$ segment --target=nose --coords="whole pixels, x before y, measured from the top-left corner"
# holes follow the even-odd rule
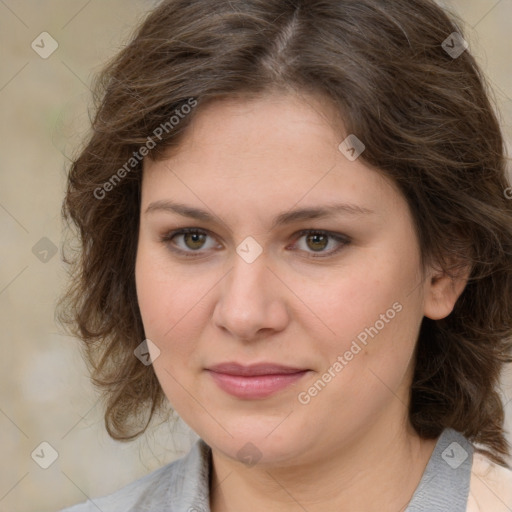
[[[289,315],[286,302],[286,288],[281,281],[267,265],[266,259],[262,253],[254,262],[248,263],[236,254],[234,261],[234,266],[224,279],[219,283],[218,298],[213,315],[214,324],[219,328],[229,333],[232,337],[245,341],[253,341],[283,330],[289,322]]]

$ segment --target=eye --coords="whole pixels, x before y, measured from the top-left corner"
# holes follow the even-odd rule
[[[206,231],[195,228],[185,228],[171,232],[161,237],[161,241],[167,245],[170,250],[184,255],[193,257],[202,249],[210,249],[214,247],[205,247],[205,240],[209,235]],[[183,243],[183,245],[176,244],[174,241],[176,239],[180,240],[180,236]]]
[[[306,249],[300,249],[309,252],[308,248],[312,250],[313,252],[310,257],[317,258],[330,256],[338,252],[350,243],[350,239],[344,235],[331,233],[326,231],[318,230],[304,230],[299,233],[299,240],[304,238],[305,240]],[[331,240],[335,240],[335,248],[330,250],[325,250]],[[314,253],[322,253],[318,256],[314,255]]]
[[[178,253],[187,257],[196,257],[200,255],[202,251],[222,247],[219,245],[215,246],[215,244],[208,247],[205,241],[210,236],[208,232],[204,230],[196,228],[182,228],[182,229],[170,232],[161,237],[161,242],[165,243],[171,251]],[[310,252],[310,257],[315,258],[328,257],[338,252],[350,243],[350,239],[343,235],[320,230],[304,230],[298,233],[299,237],[297,240],[305,239],[306,247],[298,249],[305,252]],[[325,250],[329,246],[331,241],[334,241],[335,249]],[[181,245],[174,240],[182,241]],[[314,252],[320,254],[315,256]],[[308,250],[311,249],[312,253]]]

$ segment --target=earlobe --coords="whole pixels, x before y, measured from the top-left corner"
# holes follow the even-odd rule
[[[438,320],[447,317],[452,312],[457,300],[462,293],[468,281],[471,271],[471,267],[469,265],[459,269],[455,274],[451,276],[441,270],[432,271],[429,276],[425,288],[424,317],[425,316],[433,320]]]

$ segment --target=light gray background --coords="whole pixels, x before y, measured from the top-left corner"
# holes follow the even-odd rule
[[[60,207],[64,192],[64,177],[68,160],[88,127],[87,107],[91,105],[89,86],[93,75],[105,61],[119,50],[141,18],[156,2],[137,0],[0,0],[0,234],[0,323],[2,327],[0,368],[2,383],[0,390],[0,512],[49,512],[86,499],[108,493],[184,454],[196,437],[181,421],[175,426],[167,424],[152,430],[143,439],[127,444],[112,441],[104,431],[101,405],[91,386],[75,340],[61,334],[54,320],[55,301],[63,286],[65,274],[58,252],[43,263],[31,250],[44,236],[59,248],[61,241]],[[512,0],[446,0],[443,4],[458,13],[466,22],[470,47],[493,84],[511,154],[512,130]],[[46,470],[39,467],[30,456],[43,440],[50,443],[58,453],[58,459]],[[58,48],[48,59],[42,59],[30,45],[43,32],[48,32],[58,43]],[[503,396],[507,404],[507,426],[512,429],[512,373],[510,369],[504,380]]]

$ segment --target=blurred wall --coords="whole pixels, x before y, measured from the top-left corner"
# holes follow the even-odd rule
[[[87,107],[91,105],[89,88],[93,74],[99,70],[103,62],[118,51],[140,19],[156,2],[137,0],[0,0],[0,215],[0,320],[2,328],[0,370],[2,385],[0,389],[0,512],[48,512],[110,492],[184,454],[197,437],[183,423],[167,424],[152,430],[143,439],[127,444],[113,442],[104,431],[101,407],[90,383],[75,340],[61,334],[54,320],[55,302],[64,282],[65,275],[58,251],[61,241],[60,211],[67,163],[81,137],[88,129]],[[510,146],[512,142],[512,45],[510,37],[512,26],[512,0],[455,0],[442,3],[459,14],[467,24],[470,47],[492,82],[501,113],[504,130]],[[512,425],[512,374],[510,370],[504,380],[503,396],[507,404],[507,423],[510,432]],[[57,456],[57,460],[46,469],[42,468]]]

